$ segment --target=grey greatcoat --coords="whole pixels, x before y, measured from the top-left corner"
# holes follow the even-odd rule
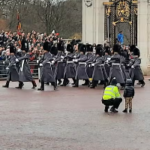
[[[73,58],[74,54],[72,53],[68,53],[66,57],[65,56],[66,61],[66,65],[64,75],[67,79],[70,78],[75,78],[76,72],[75,63],[74,65]]]
[[[76,79],[78,79],[81,80],[79,79],[88,80],[89,79],[87,73],[87,66],[86,62],[87,60],[87,56],[83,54],[80,54],[80,56],[78,60],[78,63],[76,71]]]
[[[140,66],[141,62],[141,59],[139,58],[135,58],[130,61],[130,66],[132,66],[134,67],[131,67],[130,74],[132,80],[140,80],[138,81],[143,80],[144,80],[144,77]]]
[[[10,55],[8,59],[9,63],[8,68],[7,66],[8,70],[8,74],[7,81],[13,81],[14,82],[19,81],[19,78],[18,69],[16,65],[16,56],[14,55]]]
[[[121,65],[121,56],[118,54],[114,54],[111,58],[111,65],[112,65],[110,69],[110,73],[109,78],[110,80],[115,77],[117,81],[117,83],[124,84],[125,82],[125,80]]]
[[[99,56],[96,56],[95,61],[93,74],[92,79],[95,81],[100,81],[98,80],[102,81],[104,81],[108,78],[103,62],[104,64],[104,58]]]
[[[95,58],[95,56],[91,53],[87,53],[86,55],[88,60],[86,61],[87,65],[87,73],[89,78],[92,78],[92,74],[93,74],[94,67],[91,65]]]
[[[30,56],[29,54],[25,54],[25,55],[19,58],[18,59],[20,63],[19,74],[19,81],[24,82],[32,82],[33,80],[31,73],[29,64],[28,63]]]
[[[65,55],[63,52],[59,51],[56,57],[56,60],[55,61],[57,62],[55,70],[55,75],[57,80],[62,79],[64,79],[64,73],[66,65],[66,63],[67,62],[63,61],[63,58]]]
[[[52,68],[52,62],[51,61],[53,60],[52,55],[48,52],[46,52],[43,57],[42,61],[39,62],[42,64],[41,71],[41,80],[40,78],[41,82],[46,82],[47,83],[51,82],[55,82],[54,72]]]
[[[105,61],[104,66],[108,77],[109,77],[110,71],[110,66],[108,62],[110,62],[107,60],[111,58],[111,56],[109,55],[104,55],[103,59],[104,57],[104,63]]]

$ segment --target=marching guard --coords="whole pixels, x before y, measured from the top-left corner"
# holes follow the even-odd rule
[[[98,44],[96,47],[96,57],[92,65],[93,67],[94,65],[94,69],[92,79],[92,84],[91,88],[95,88],[97,85],[99,80],[100,81],[104,84],[104,88],[107,84],[108,77],[104,66],[104,60],[102,47]]]
[[[10,81],[15,82],[19,82],[19,78],[18,69],[16,65],[16,55],[15,57],[16,52],[16,48],[12,45],[10,45],[10,54],[8,58],[9,64],[7,68],[8,72],[7,80],[5,85],[2,87],[7,88],[9,88],[9,85]]]
[[[89,86],[90,82],[89,80],[92,78],[92,74],[93,74],[94,67],[91,65],[95,57],[93,54],[93,46],[89,44],[87,44],[86,47],[86,53],[87,59],[86,63],[87,67],[87,71],[88,77],[90,79],[85,80],[85,83],[81,85],[84,86]]]
[[[33,86],[32,89],[35,89],[37,86],[35,81],[32,76],[30,69],[29,62],[28,64],[30,57],[29,48],[29,44],[27,40],[26,41],[25,37],[24,35],[22,42],[22,48],[21,46],[22,54],[21,52],[22,56],[18,58],[16,58],[16,62],[20,64],[19,71],[19,86],[15,88],[20,89],[22,89],[24,85],[23,82],[31,82]]]
[[[57,84],[61,85],[62,81],[60,80],[64,79],[64,73],[66,64],[64,60],[65,55],[64,51],[64,47],[62,43],[63,42],[59,42],[57,45],[57,48],[58,52],[56,56],[55,57],[56,66],[55,71],[56,84],[58,79],[59,83]],[[66,84],[68,84],[67,82]]]
[[[133,82],[133,84],[134,86],[135,80],[138,80],[141,85],[141,87],[144,87],[145,86],[144,77],[140,66],[141,62],[141,59],[139,58],[140,56],[140,52],[138,48],[134,48],[133,53],[133,57],[132,55],[133,59],[132,58],[129,64],[130,67],[131,65],[131,68],[130,75]]]
[[[53,63],[54,65],[54,60],[52,56],[49,52],[49,43],[47,42],[45,42],[43,46],[44,50],[44,54],[43,58],[39,61],[39,65],[41,68],[41,79],[40,77],[41,84],[40,88],[37,90],[44,91],[44,83],[51,83],[53,86],[55,91],[56,89],[56,82],[53,69],[52,68]]]
[[[85,54],[86,50],[86,46],[84,44],[80,43],[78,45],[78,49],[80,53],[78,59],[74,59],[74,62],[77,63],[76,73],[75,80],[75,85],[72,87],[79,87],[79,80],[87,80],[89,79],[87,74],[86,67],[87,69],[86,65],[87,57]]]
[[[113,46],[113,56],[112,56],[110,61],[111,63],[111,65],[109,79],[111,83],[111,80],[115,77],[117,81],[117,83],[120,83],[121,87],[121,89],[124,89],[125,84],[125,80],[124,75],[123,73],[121,63],[122,65],[122,57],[120,56],[120,52],[121,48],[120,45],[116,44]]]
[[[66,63],[66,65],[64,73],[64,81],[62,86],[67,86],[67,85],[69,82],[69,78],[72,78],[74,82],[76,71],[75,65],[73,61],[74,57],[74,52],[73,54],[74,51],[73,46],[70,44],[67,45],[67,50],[68,54],[66,55],[64,59],[65,59]]]

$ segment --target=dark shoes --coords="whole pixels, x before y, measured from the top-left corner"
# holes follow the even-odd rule
[[[127,113],[128,112],[126,108],[124,111],[123,109],[123,113]]]
[[[76,88],[80,86],[77,85],[73,85],[72,87]]]
[[[38,86],[35,85],[31,88],[34,89]]]
[[[5,88],[9,88],[9,82],[8,80],[4,86],[1,87]]]
[[[24,85],[23,83],[19,83],[19,86],[15,88],[18,89],[22,89]]]
[[[118,113],[118,111],[113,107],[109,110],[114,113]]]
[[[104,112],[107,113],[108,113],[108,111],[109,107],[107,106],[105,106],[105,108]]]
[[[1,87],[5,88],[9,88],[9,86],[5,85]]]
[[[39,88],[38,91],[44,91],[44,88]]]
[[[144,83],[140,86],[143,87],[145,86],[145,83]]]
[[[82,86],[88,86],[89,84],[90,83],[86,83],[82,84]]]
[[[126,109],[122,111],[124,112],[122,113],[128,113],[128,110]],[[129,113],[132,113],[132,109],[131,110],[130,108]]]

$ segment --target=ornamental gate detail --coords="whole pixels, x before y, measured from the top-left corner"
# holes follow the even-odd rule
[[[138,13],[137,12],[138,10],[137,5],[137,1],[135,0],[110,0],[110,2],[105,2],[103,3],[105,8],[105,25],[104,32],[105,39],[108,39],[112,46],[116,41],[117,36],[119,32],[119,31],[123,31],[124,39],[124,44],[128,45],[131,44],[137,45],[137,18]]]

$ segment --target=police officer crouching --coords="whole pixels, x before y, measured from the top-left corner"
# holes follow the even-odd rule
[[[117,81],[116,78],[113,78],[110,85],[105,88],[103,97],[102,102],[105,106],[105,110],[103,110],[107,113],[110,105],[111,106],[113,107],[109,110],[112,112],[116,113],[119,112],[115,109],[118,109],[120,104],[122,101],[121,95],[120,95],[118,87],[115,85],[117,85]]]

